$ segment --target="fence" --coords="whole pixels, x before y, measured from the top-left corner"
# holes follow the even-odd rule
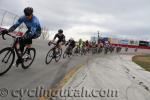
[[[17,14],[13,13],[3,9],[0,9],[0,27],[3,28],[7,28],[7,29],[14,24],[19,17]],[[43,26],[42,27],[42,34],[40,38],[38,39],[48,40],[49,38],[49,31],[47,27]],[[25,32],[27,30],[25,24],[23,24],[19,26],[16,30],[17,31]]]

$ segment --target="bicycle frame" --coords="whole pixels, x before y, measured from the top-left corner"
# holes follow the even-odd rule
[[[22,37],[17,37],[17,38],[13,36],[10,35],[10,34],[6,34],[8,35],[15,39],[13,44],[12,47],[9,48],[12,48],[14,50],[18,58],[21,58],[21,54],[19,52],[17,48],[17,43],[19,42],[19,38],[20,38]],[[9,59],[11,55],[11,52],[10,55],[9,52],[10,51],[8,51],[3,59],[3,62],[5,58],[8,56],[7,62],[8,62]],[[9,54],[9,55],[9,56],[7,55]]]

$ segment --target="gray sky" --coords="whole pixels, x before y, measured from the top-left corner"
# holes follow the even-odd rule
[[[103,37],[104,36],[108,36],[124,38],[135,39],[150,40],[150,0],[0,0],[0,8],[13,12],[19,15],[23,15],[22,14],[24,7],[28,6],[32,6],[34,8],[35,14],[40,20],[41,24],[45,26],[50,30],[51,37],[51,39],[56,31],[60,28],[64,29],[67,38],[72,37],[76,39],[82,38],[85,39],[90,39],[90,36],[97,35],[96,32],[99,30]]]

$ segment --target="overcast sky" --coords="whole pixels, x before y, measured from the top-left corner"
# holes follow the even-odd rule
[[[67,38],[72,37],[76,39],[82,38],[85,39],[90,39],[90,37],[94,35],[96,36],[97,31],[99,30],[102,35],[103,36],[107,36],[123,38],[135,39],[150,40],[150,0],[0,0],[0,9],[5,9],[9,11],[13,12],[19,15],[23,15],[23,9],[28,6],[32,6],[34,9],[35,13],[34,13],[39,19],[42,25],[47,26],[50,31],[51,37],[53,37],[54,33],[60,28],[64,29],[64,32]]]

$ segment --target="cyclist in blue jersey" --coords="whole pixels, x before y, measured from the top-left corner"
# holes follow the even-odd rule
[[[25,45],[26,46],[29,48],[31,47],[32,43],[32,39],[34,39],[38,38],[41,34],[41,27],[39,21],[37,17],[33,15],[33,9],[32,7],[28,7],[24,9],[24,16],[21,16],[14,25],[7,30],[5,30],[1,33],[4,34],[6,34],[10,32],[12,32],[19,26],[23,23],[25,24],[28,30],[26,31],[24,35],[19,41],[20,48],[19,48],[22,54],[24,50]],[[19,58],[16,62],[17,65],[21,62]]]

